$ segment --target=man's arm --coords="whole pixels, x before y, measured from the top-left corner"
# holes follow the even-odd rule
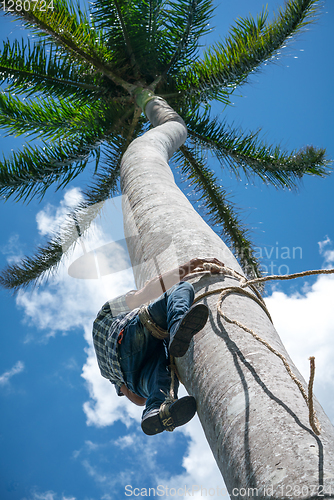
[[[186,275],[194,271],[196,268],[201,266],[205,262],[212,263],[221,266],[225,265],[215,258],[195,258],[177,268],[167,272],[152,279],[141,289],[125,297],[129,308],[133,309],[154,299],[160,296],[163,292],[182,280]]]
[[[146,398],[141,397],[132,392],[127,388],[125,384],[123,384],[120,389],[121,391],[130,401],[138,406],[145,406],[146,402]]]

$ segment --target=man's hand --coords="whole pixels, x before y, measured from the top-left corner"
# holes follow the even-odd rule
[[[154,299],[159,297],[165,290],[167,290],[180,281],[188,274],[193,272],[197,267],[202,267],[204,263],[211,263],[221,267],[225,265],[216,258],[195,258],[175,269],[174,269],[152,279],[140,290],[126,296],[126,301],[129,307],[133,309]],[[212,269],[211,273],[218,273],[218,269]]]
[[[121,387],[121,391],[130,401],[138,406],[145,406],[146,402],[146,398],[141,397],[137,395],[128,389],[124,383]]]
[[[222,262],[215,258],[194,258],[185,264],[179,267],[180,277],[181,279],[188,274],[193,272],[197,267],[201,268],[202,267],[204,263],[209,263],[214,264],[220,267],[224,267],[224,264]],[[220,272],[216,269],[212,269],[211,273],[217,273]]]

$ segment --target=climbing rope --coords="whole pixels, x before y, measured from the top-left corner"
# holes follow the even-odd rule
[[[175,363],[174,357],[170,356],[170,365],[169,367],[171,375],[171,380],[170,389],[168,394],[163,391],[165,398],[164,402],[160,405],[159,414],[160,419],[165,431],[172,432],[175,428],[175,424],[169,409],[170,408],[170,404],[174,403],[177,399],[175,396],[175,374],[180,381],[179,376]]]
[[[239,282],[239,286],[234,286],[207,291],[197,296],[194,303],[209,295],[220,293],[217,305],[217,309],[221,317],[229,323],[234,324],[252,335],[258,341],[264,345],[279,358],[280,358],[292,380],[296,383],[309,409],[309,422],[312,429],[316,435],[319,435],[321,428],[314,409],[313,402],[313,386],[315,370],[315,358],[310,356],[310,377],[308,387],[308,395],[302,384],[292,371],[290,366],[285,357],[251,329],[237,320],[229,318],[222,310],[222,302],[229,294],[236,293],[246,295],[260,305],[272,323],[272,319],[263,299],[257,290],[255,284],[272,280],[285,280],[312,275],[321,274],[329,274],[334,273],[334,269],[329,269],[313,270],[287,275],[273,275],[247,280],[243,275],[232,269],[225,266],[222,267],[211,263],[204,263],[201,267],[196,269],[188,275],[202,273],[210,273],[213,271],[236,278]],[[249,286],[255,294],[243,289]],[[172,367],[172,374],[176,367]]]
[[[160,340],[162,340],[168,337],[168,331],[163,329],[156,324],[153,320],[148,310],[148,309],[147,305],[142,305],[139,310],[138,313],[139,318],[143,326],[147,328],[150,331],[151,335]]]

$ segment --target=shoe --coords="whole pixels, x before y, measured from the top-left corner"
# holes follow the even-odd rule
[[[194,335],[204,328],[208,318],[209,310],[205,304],[195,304],[188,310],[176,326],[175,333],[171,333],[171,339],[169,345],[169,352],[171,356],[178,357],[182,357],[188,349],[191,340]]]
[[[194,396],[186,396],[173,402],[165,403],[162,404],[159,409],[154,409],[148,412],[142,419],[141,425],[143,432],[147,435],[154,435],[163,432],[164,430],[169,431],[173,431],[175,428],[185,424],[193,418],[196,412],[196,402]]]

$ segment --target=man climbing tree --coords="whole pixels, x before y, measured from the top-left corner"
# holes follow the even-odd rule
[[[101,374],[113,383],[119,396],[125,395],[136,405],[145,406],[142,419],[142,428],[146,435],[158,434],[164,430],[173,431],[175,427],[185,424],[194,416],[196,409],[196,400],[190,395],[177,400],[178,381],[168,369],[168,352],[171,357],[182,357],[186,352],[193,336],[203,328],[208,318],[208,308],[203,304],[192,305],[194,298],[194,290],[192,285],[186,281],[187,275],[207,261],[219,266],[223,265],[216,259],[195,259],[178,268],[152,279],[140,291],[133,291],[106,303],[98,314],[93,326],[93,341]],[[152,302],[162,292],[161,296]]]
[[[209,0],[170,0],[167,10],[163,1],[143,1],[95,0],[89,14],[78,10],[65,0],[54,0],[54,10],[44,11],[34,4],[29,10],[15,9],[13,14],[39,33],[34,45],[5,42],[1,58],[1,71],[13,95],[1,94],[2,126],[14,133],[34,133],[47,142],[41,147],[31,145],[1,162],[0,192],[5,198],[14,197],[28,201],[35,196],[43,196],[50,186],[64,187],[86,167],[89,159],[95,158],[94,183],[85,190],[84,199],[69,215],[67,225],[33,256],[11,265],[1,273],[1,285],[15,290],[35,282],[55,268],[100,211],[102,203],[117,191],[119,178],[125,201],[124,212],[126,237],[139,234],[142,246],[128,247],[139,291],[157,274],[153,261],[165,239],[173,239],[179,266],[194,258],[217,259],[232,271],[228,277],[208,274],[189,280],[202,301],[210,310],[210,319],[194,339],[184,356],[177,358],[177,368],[189,394],[195,398],[200,419],[212,450],[230,492],[245,487],[258,488],[262,499],[269,484],[278,494],[286,485],[305,486],[312,498],[333,485],[333,428],[319,406],[317,410],[322,429],[320,438],[309,426],[308,407],[280,360],[237,325],[223,318],[230,318],[254,330],[288,359],[287,355],[265,310],[248,289],[249,295],[242,294],[239,277],[243,271],[249,276],[259,276],[260,272],[249,237],[220,183],[206,163],[202,150],[210,151],[223,166],[257,175],[266,183],[291,188],[304,174],[325,176],[327,163],[324,150],[311,147],[289,152],[263,142],[258,133],[238,131],[210,114],[210,101],[229,104],[231,94],[265,63],[274,59],[290,38],[311,22],[319,2],[315,0],[289,0],[270,23],[265,10],[256,18],[239,18],[228,37],[199,54],[200,38],[207,33],[213,7]],[[168,162],[173,155],[205,206],[215,232],[201,218],[175,184]],[[224,287],[239,290],[224,299],[225,316],[218,315],[216,291]],[[170,251],[161,256],[160,266],[163,274],[173,269]],[[221,230],[234,251],[234,257],[217,233]],[[139,393],[151,397],[152,389]],[[24,103],[18,96],[27,94]],[[122,358],[122,335],[119,344]],[[73,226],[81,229],[75,234]]]

